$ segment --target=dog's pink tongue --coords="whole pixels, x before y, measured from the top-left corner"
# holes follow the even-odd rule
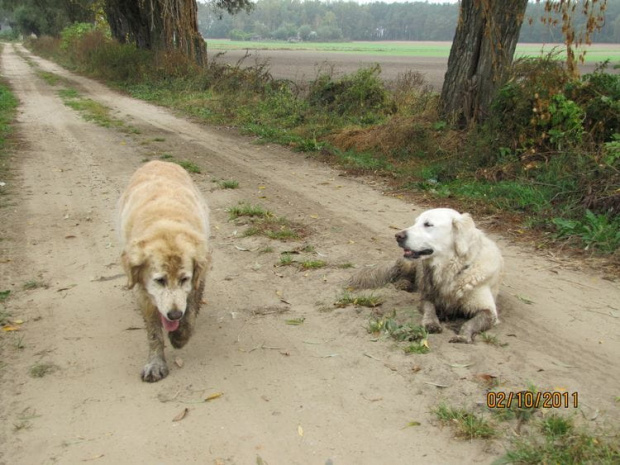
[[[163,328],[167,331],[172,332],[178,329],[179,325],[179,320],[171,321],[167,319],[162,315],[160,315],[162,323]]]

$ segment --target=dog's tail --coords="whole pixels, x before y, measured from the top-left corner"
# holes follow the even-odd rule
[[[396,262],[363,269],[354,275],[348,282],[348,287],[356,289],[369,289],[382,287],[390,283],[394,283],[397,288],[413,292],[417,289],[416,282],[416,263],[410,260],[399,258]]]

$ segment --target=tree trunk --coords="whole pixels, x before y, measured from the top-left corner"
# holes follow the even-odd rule
[[[511,65],[528,0],[462,0],[458,23],[448,62],[448,67],[445,77],[440,100],[440,110],[444,118],[453,119],[461,125],[483,120],[487,116],[489,107],[506,71]]]
[[[134,43],[138,48],[159,51],[178,51],[192,59],[200,65],[206,64],[207,56],[205,43],[198,29],[196,0],[105,0],[104,8],[111,30],[113,37],[122,43]]]

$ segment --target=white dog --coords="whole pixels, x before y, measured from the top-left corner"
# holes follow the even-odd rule
[[[420,310],[423,315],[422,324],[428,332],[435,333],[443,331],[439,320],[454,316],[462,316],[470,318],[462,327],[458,335],[452,338],[450,342],[472,343],[476,334],[487,330],[499,322],[496,305],[503,260],[498,246],[476,227],[470,214],[461,214],[452,209],[440,208],[426,211],[419,215],[413,226],[396,234],[398,245],[404,249],[404,259],[399,259],[395,264],[363,271],[353,278],[350,283],[354,287],[362,288],[375,287],[392,282],[405,282],[411,290],[418,290],[421,294]]]

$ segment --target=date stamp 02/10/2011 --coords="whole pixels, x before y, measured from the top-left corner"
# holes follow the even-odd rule
[[[526,408],[577,408],[579,404],[578,395],[578,391],[573,393],[558,391],[542,391],[538,392],[530,391],[506,392],[499,391],[495,392],[487,392],[486,404],[488,408],[495,409]]]

